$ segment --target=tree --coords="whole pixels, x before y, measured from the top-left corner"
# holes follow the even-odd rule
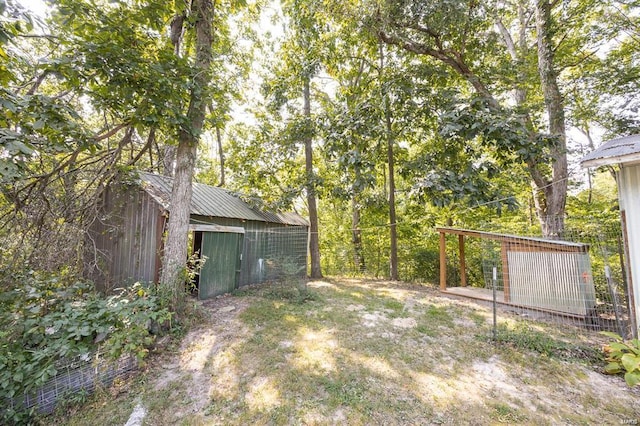
[[[280,56],[274,79],[265,83],[264,91],[271,100],[270,110],[275,112],[290,102],[301,99],[302,104],[301,109],[292,108],[287,112],[292,114],[287,128],[290,133],[284,139],[296,139],[304,145],[305,170],[304,184],[310,225],[309,244],[311,263],[310,278],[322,278],[320,255],[317,197],[317,189],[318,179],[314,171],[313,146],[315,131],[311,108],[312,98],[312,80],[320,68],[320,34],[322,30],[321,16],[315,5],[299,0],[293,0],[283,3],[283,11],[288,22],[288,31],[280,48]]]
[[[323,153],[328,164],[337,164],[338,177],[325,180],[331,196],[337,200],[350,201],[351,207],[351,222],[350,229],[354,270],[364,273],[367,268],[362,236],[361,224],[363,212],[365,208],[366,191],[375,187],[377,175],[376,166],[380,157],[380,143],[381,115],[376,105],[375,81],[378,69],[375,65],[376,41],[368,39],[352,25],[339,25],[335,22],[331,27],[334,32],[333,37],[339,41],[325,60],[328,75],[335,81],[337,88],[334,97],[328,95],[320,100],[324,112],[322,134],[325,143]]]
[[[174,309],[183,288],[177,272],[185,262],[191,181],[198,140],[206,125],[223,124],[231,98],[226,89],[237,80],[227,76],[237,71],[234,50],[228,48],[231,43],[227,19],[237,5],[225,4],[228,8],[215,15],[212,1],[195,1],[177,12],[163,3],[90,2],[61,0],[54,5],[45,34],[20,35],[20,42],[41,41],[29,47],[46,59],[34,63],[29,55],[20,55],[19,45],[6,56],[0,54],[0,72],[3,84],[3,103],[11,112],[2,123],[11,132],[1,133],[2,149],[9,148],[14,155],[1,157],[0,161],[10,159],[11,167],[1,183],[4,198],[15,207],[14,218],[31,217],[38,210],[39,222],[51,228],[75,227],[75,248],[83,238],[82,233],[96,217],[99,194],[113,177],[131,168],[162,169],[164,147],[169,139],[178,139],[175,190],[162,286],[171,296]],[[222,71],[215,74],[229,81],[228,85],[212,86],[213,66]],[[9,72],[4,62],[6,58],[20,65],[20,71]],[[18,34],[13,26],[5,26],[3,19],[2,34]],[[231,58],[221,56],[214,62],[214,48]],[[219,36],[214,40],[211,29],[215,24]],[[205,123],[206,108],[213,110]],[[167,38],[167,23],[171,23],[171,32]],[[50,240],[36,237],[32,241]]]
[[[211,0],[192,0],[189,16],[193,22],[195,33],[195,56],[192,77],[192,86],[189,99],[189,105],[186,115],[186,121],[178,132],[178,144],[176,152],[176,164],[170,203],[170,215],[163,259],[163,268],[160,284],[170,295],[172,307],[176,308],[184,291],[184,270],[187,254],[188,230],[193,179],[198,143],[203,126],[207,106],[211,104],[211,95],[208,87],[211,81],[212,47],[213,40],[212,31],[214,15],[214,8]]]
[[[328,73],[339,86],[334,100],[328,103],[331,108],[326,108],[329,120],[326,126],[327,152],[335,158],[349,176],[345,188],[340,188],[351,197],[352,220],[351,227],[354,261],[362,272],[365,268],[360,226],[365,191],[374,187],[378,180],[382,181],[380,186],[388,198],[386,202],[389,220],[389,278],[398,280],[398,265],[395,172],[394,168],[395,158],[396,133],[394,115],[403,108],[402,97],[398,95],[402,89],[397,87],[400,73],[392,67],[384,45],[359,25],[354,4],[331,4],[330,34],[325,40],[331,39],[330,55],[325,58]],[[377,165],[381,166],[382,176],[378,176]]]
[[[500,86],[487,84],[493,70],[489,67],[483,69],[474,65],[479,63],[494,64],[491,55],[495,53],[493,45],[496,35],[489,30],[492,23],[489,17],[493,15],[492,5],[484,6],[478,3],[454,3],[444,0],[409,8],[406,2],[386,2],[378,9],[379,37],[386,43],[397,46],[406,51],[442,62],[467,82],[484,102],[485,107],[497,112],[506,112],[494,92]],[[548,116],[549,136],[534,129],[529,110],[519,111],[522,122],[521,128],[528,144],[517,143],[518,149],[512,150],[526,165],[535,187],[536,206],[544,235],[557,238],[562,232],[567,186],[566,143],[564,109],[558,81],[553,44],[556,25],[551,14],[552,4],[547,1],[536,1],[534,7],[535,12],[539,77]],[[532,147],[531,152],[520,151],[523,145]],[[525,94],[524,90],[519,90],[519,96]]]
[[[383,90],[382,97],[384,116],[384,120],[385,136],[387,148],[388,180],[389,184],[389,212],[390,234],[390,279],[394,280],[398,280],[398,259],[397,236],[397,226],[395,196],[396,189],[395,182],[394,159],[394,147],[395,141],[392,123],[392,112],[388,93]],[[384,46],[380,44],[379,56],[381,80],[384,80],[385,62]]]
[[[180,67],[172,74],[159,66],[163,48],[153,36],[158,11],[126,8],[121,5],[100,5],[61,1],[56,4],[46,25],[41,22],[37,33],[29,32],[30,26],[20,26],[25,32],[16,33],[2,58],[12,62],[12,73],[2,86],[3,105],[8,112],[2,118],[1,145],[10,155],[2,158],[10,165],[3,174],[1,190],[6,203],[2,203],[4,228],[17,235],[23,235],[21,243],[10,248],[5,244],[6,252],[16,259],[25,257],[23,265],[40,269],[82,271],[82,249],[83,231],[95,218],[98,195],[118,171],[139,161],[146,152],[150,153],[157,134],[157,117],[171,115],[171,110],[163,108],[161,114],[156,107],[163,102],[155,89],[162,86],[165,96],[171,97]],[[112,30],[122,23],[122,15],[128,19],[121,32]]]

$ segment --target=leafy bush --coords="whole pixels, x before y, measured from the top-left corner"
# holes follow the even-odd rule
[[[605,368],[605,372],[609,374],[619,374],[624,373],[624,377],[627,384],[631,387],[640,384],[640,341],[637,339],[626,341],[617,334],[609,332],[603,332],[601,333],[615,340],[602,348],[608,362]]]
[[[140,362],[146,355],[155,336],[150,332],[152,324],[170,321],[171,314],[159,305],[159,299],[138,283],[109,297],[104,297],[95,292],[91,284],[71,280],[63,274],[51,275],[31,271],[14,276],[15,288],[0,293],[0,394],[7,398],[19,398],[26,393],[31,393],[56,374],[56,367],[62,360],[75,358],[88,359],[91,352],[99,351],[114,360],[126,353],[135,355]],[[17,421],[21,413],[2,412],[5,420]]]

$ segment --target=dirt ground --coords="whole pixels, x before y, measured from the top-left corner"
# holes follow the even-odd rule
[[[263,424],[639,424],[640,418],[640,388],[629,389],[621,377],[601,374],[603,366],[589,358],[554,356],[511,344],[495,345],[491,340],[492,310],[465,299],[446,297],[433,288],[387,282],[352,279],[335,279],[308,283],[312,299],[303,303],[280,297],[263,285],[202,302],[205,320],[186,335],[177,350],[153,358],[140,391],[123,396],[130,408],[137,403],[145,407],[144,425]],[[605,341],[600,334],[532,322],[525,324],[532,342],[545,336],[578,347],[597,347]],[[522,319],[501,311],[500,321],[517,331]],[[510,336],[524,337],[515,330]]]

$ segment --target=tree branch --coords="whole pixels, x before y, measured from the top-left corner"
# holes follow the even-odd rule
[[[380,30],[378,34],[381,40],[387,44],[395,45],[403,49],[416,54],[430,56],[448,65],[473,86],[477,93],[487,100],[491,107],[498,109],[500,105],[488,89],[475,73],[474,74],[463,60],[461,53],[450,50],[446,51],[440,49],[436,50],[424,44],[403,39],[397,36],[391,35]],[[452,53],[454,57],[447,54],[447,52]]]
[[[94,141],[98,142],[108,138],[114,135],[121,130],[126,127],[131,123],[126,122],[119,125],[118,125],[105,133],[98,135],[94,137]]]
[[[33,95],[38,89],[41,85],[45,79],[51,72],[50,70],[45,70],[37,77],[35,81],[31,87],[27,92],[26,95]]]
[[[151,148],[155,140],[155,131],[156,131],[155,127],[152,127],[149,132],[149,134],[146,142],[142,149],[140,150],[136,156],[129,161],[127,165],[131,166],[138,162],[145,152]]]
[[[518,59],[517,50],[515,44],[511,35],[507,28],[505,26],[501,19],[496,17],[495,23],[500,33],[510,55],[513,61],[517,61]]]

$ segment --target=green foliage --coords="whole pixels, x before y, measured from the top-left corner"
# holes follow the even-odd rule
[[[295,288],[297,292],[297,299],[300,301],[305,301],[309,296],[305,275],[306,271],[306,264],[301,263],[299,259],[293,256],[282,256],[272,260],[275,273],[279,276],[285,291]]]
[[[550,334],[540,326],[535,326],[526,322],[522,322],[511,325],[499,324],[496,336],[496,342],[509,345],[519,349],[524,349],[535,352],[542,355],[559,359],[573,359],[586,361],[590,363],[595,363],[600,362],[601,356],[595,348],[587,345],[570,344],[562,338]]]
[[[624,377],[627,384],[631,387],[636,386],[640,384],[640,340],[634,339],[626,341],[620,336],[611,332],[603,332],[601,333],[615,340],[604,346],[603,351],[606,357],[607,364],[604,369],[607,374],[620,374],[624,373]]]
[[[0,296],[0,393],[7,397],[20,399],[21,395],[32,392],[56,374],[56,370],[60,363],[73,358],[90,359],[90,353],[99,352],[112,359],[116,359],[125,354],[134,355],[140,363],[148,352],[148,347],[155,338],[150,331],[153,324],[169,321],[172,315],[165,309],[160,308],[159,300],[147,289],[138,283],[109,297],[98,295],[90,284],[73,280],[64,274],[47,274],[30,271],[12,276],[18,285],[13,289],[2,292]],[[17,413],[4,412],[3,416],[21,415]]]

